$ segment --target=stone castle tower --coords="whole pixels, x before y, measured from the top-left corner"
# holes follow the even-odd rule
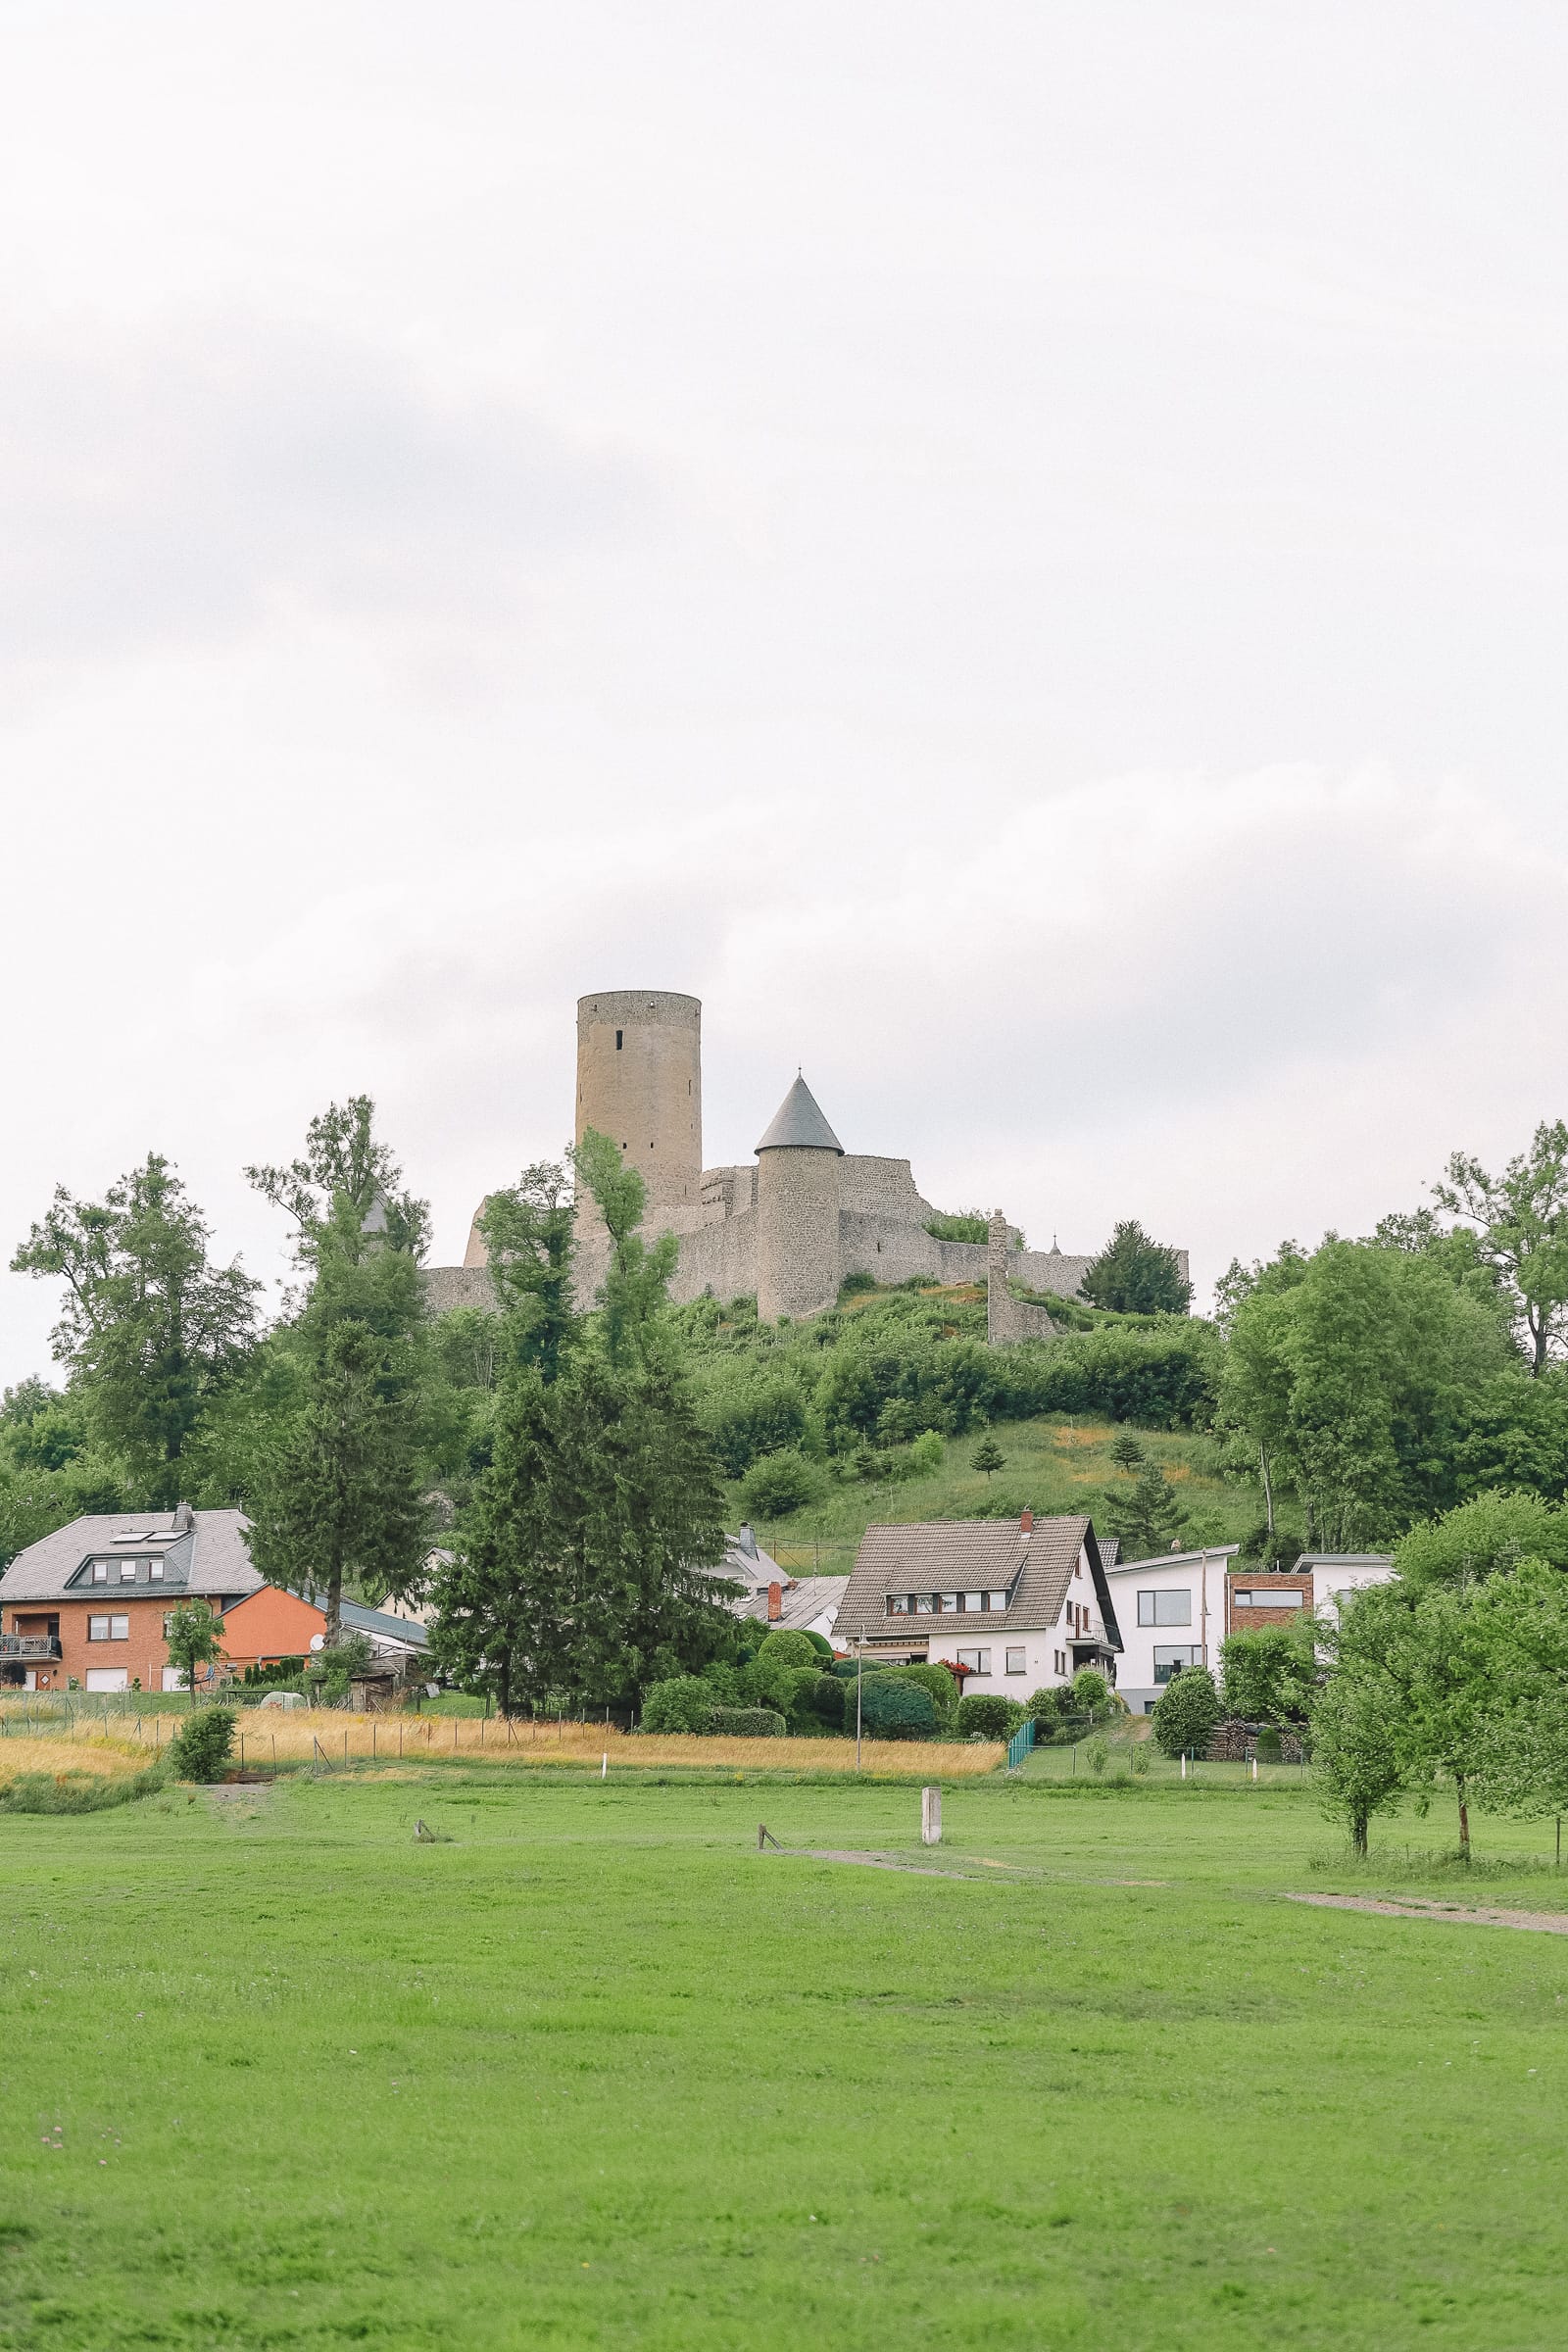
[[[624,1161],[642,1173],[647,1189],[647,1229],[658,1233],[671,1212],[699,1209],[702,1188],[701,1003],[691,996],[655,991],[626,991],[585,996],[577,1004],[577,1073],[574,1137],[578,1143],[590,1126],[620,1146]]]
[[[835,1304],[843,1275],[840,1226],[843,1149],[800,1074],[757,1148],[757,1285],[759,1317],[767,1321],[811,1315]]]

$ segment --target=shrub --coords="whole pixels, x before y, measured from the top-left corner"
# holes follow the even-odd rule
[[[945,1454],[944,1442],[939,1432],[927,1429],[917,1436],[909,1446],[908,1461],[911,1476],[922,1477],[934,1475],[942,1469]]]
[[[202,1783],[219,1782],[229,1763],[236,1722],[231,1708],[214,1706],[197,1710],[188,1715],[170,1746],[170,1764],[178,1779]]]
[[[830,1731],[841,1732],[846,1728],[847,1714],[852,1727],[854,1706],[853,1688],[830,1674],[817,1675],[810,1696],[812,1707],[819,1721]]]
[[[938,1662],[930,1661],[893,1667],[888,1670],[893,1678],[919,1687],[929,1694],[938,1719],[946,1723],[955,1715],[958,1700],[957,1683],[947,1668]]]
[[[1270,1725],[1261,1728],[1256,1736],[1255,1753],[1258,1763],[1278,1764],[1282,1758],[1282,1745],[1281,1733],[1277,1727]]]
[[[761,1738],[784,1737],[787,1729],[784,1716],[772,1709],[747,1707],[743,1708],[718,1708],[713,1710],[710,1728],[714,1737],[749,1737]]]
[[[1068,1701],[1068,1692],[1057,1688],[1036,1690],[1024,1704],[1024,1713],[1035,1721],[1037,1740],[1046,1740],[1053,1737],[1061,1726],[1064,1712],[1063,1702]]]
[[[964,1694],[956,1710],[955,1727],[962,1737],[978,1736],[990,1740],[1009,1740],[1022,1722],[1025,1711],[1021,1704],[1001,1694],[975,1692]]]
[[[1111,1704],[1110,1688],[1104,1677],[1094,1668],[1084,1667],[1075,1672],[1071,1686],[1071,1700],[1075,1711],[1092,1717],[1105,1712]]]
[[[1090,1773],[1098,1778],[1102,1777],[1107,1766],[1109,1755],[1109,1745],[1103,1735],[1097,1734],[1086,1742],[1085,1757]]]
[[[787,1448],[761,1455],[747,1473],[740,1490],[743,1505],[754,1518],[765,1521],[789,1516],[808,1504],[820,1491],[817,1472],[797,1448]]]
[[[706,1734],[711,1730],[716,1711],[712,1688],[698,1677],[675,1677],[651,1685],[644,1697],[640,1727],[648,1734]]]
[[[889,1673],[866,1679],[861,1690],[860,1724],[865,1736],[880,1739],[931,1739],[939,1729],[936,1711],[928,1691]],[[845,1723],[851,1722],[855,1703],[852,1691],[846,1702]]]
[[[792,1629],[775,1628],[767,1633],[759,1649],[758,1659],[771,1661],[793,1668],[809,1667],[815,1669],[818,1654],[808,1635]]]
[[[1143,1777],[1149,1773],[1151,1766],[1148,1740],[1140,1740],[1133,1746],[1130,1762],[1130,1769],[1134,1776]]]
[[[827,1665],[832,1665],[835,1655],[831,1642],[822,1635],[813,1631],[807,1631],[804,1637],[811,1644],[818,1657]]]
[[[1042,1347],[1028,1344],[1004,1352],[999,1376],[1004,1392],[995,1417],[1027,1418],[1045,1414],[1095,1413],[1149,1429],[1168,1430],[1209,1427],[1217,1397],[1223,1348],[1212,1327],[1195,1319],[1172,1319],[1142,1329],[1111,1327],[1062,1337]]]
[[[1202,1667],[1187,1667],[1174,1676],[1155,1704],[1152,1715],[1153,1736],[1165,1755],[1175,1757],[1189,1750],[1205,1753],[1214,1728],[1224,1712],[1211,1674]]]
[[[774,1372],[747,1380],[728,1380],[709,1403],[707,1417],[713,1446],[727,1476],[740,1479],[758,1459],[798,1446],[806,1428],[806,1403],[795,1381]]]

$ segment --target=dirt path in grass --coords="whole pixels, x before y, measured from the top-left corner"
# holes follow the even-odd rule
[[[1568,1935],[1568,1915],[1531,1912],[1496,1908],[1465,1908],[1415,1899],[1398,1901],[1348,1895],[1292,1892],[1285,1899],[1313,1906],[1357,1911],[1384,1916],[1434,1920],[1450,1924],[1491,1926]]]

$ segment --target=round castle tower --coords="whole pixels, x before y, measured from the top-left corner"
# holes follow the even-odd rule
[[[799,1075],[758,1148],[757,1268],[759,1318],[769,1321],[819,1313],[836,1302],[841,1280],[840,1172],[844,1152],[803,1079]]]
[[[641,1172],[647,1187],[646,1231],[659,1232],[663,1212],[700,1207],[702,1161],[701,1003],[687,995],[644,990],[593,994],[578,1000],[575,1141],[591,1126],[617,1144],[625,1162]]]

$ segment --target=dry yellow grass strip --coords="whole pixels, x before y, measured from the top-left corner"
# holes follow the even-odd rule
[[[146,1768],[149,1758],[146,1749],[123,1740],[81,1737],[68,1738],[63,1724],[57,1738],[39,1735],[7,1736],[0,1740],[0,1786],[21,1775],[43,1773],[57,1775],[68,1772],[113,1777],[132,1775]]]

